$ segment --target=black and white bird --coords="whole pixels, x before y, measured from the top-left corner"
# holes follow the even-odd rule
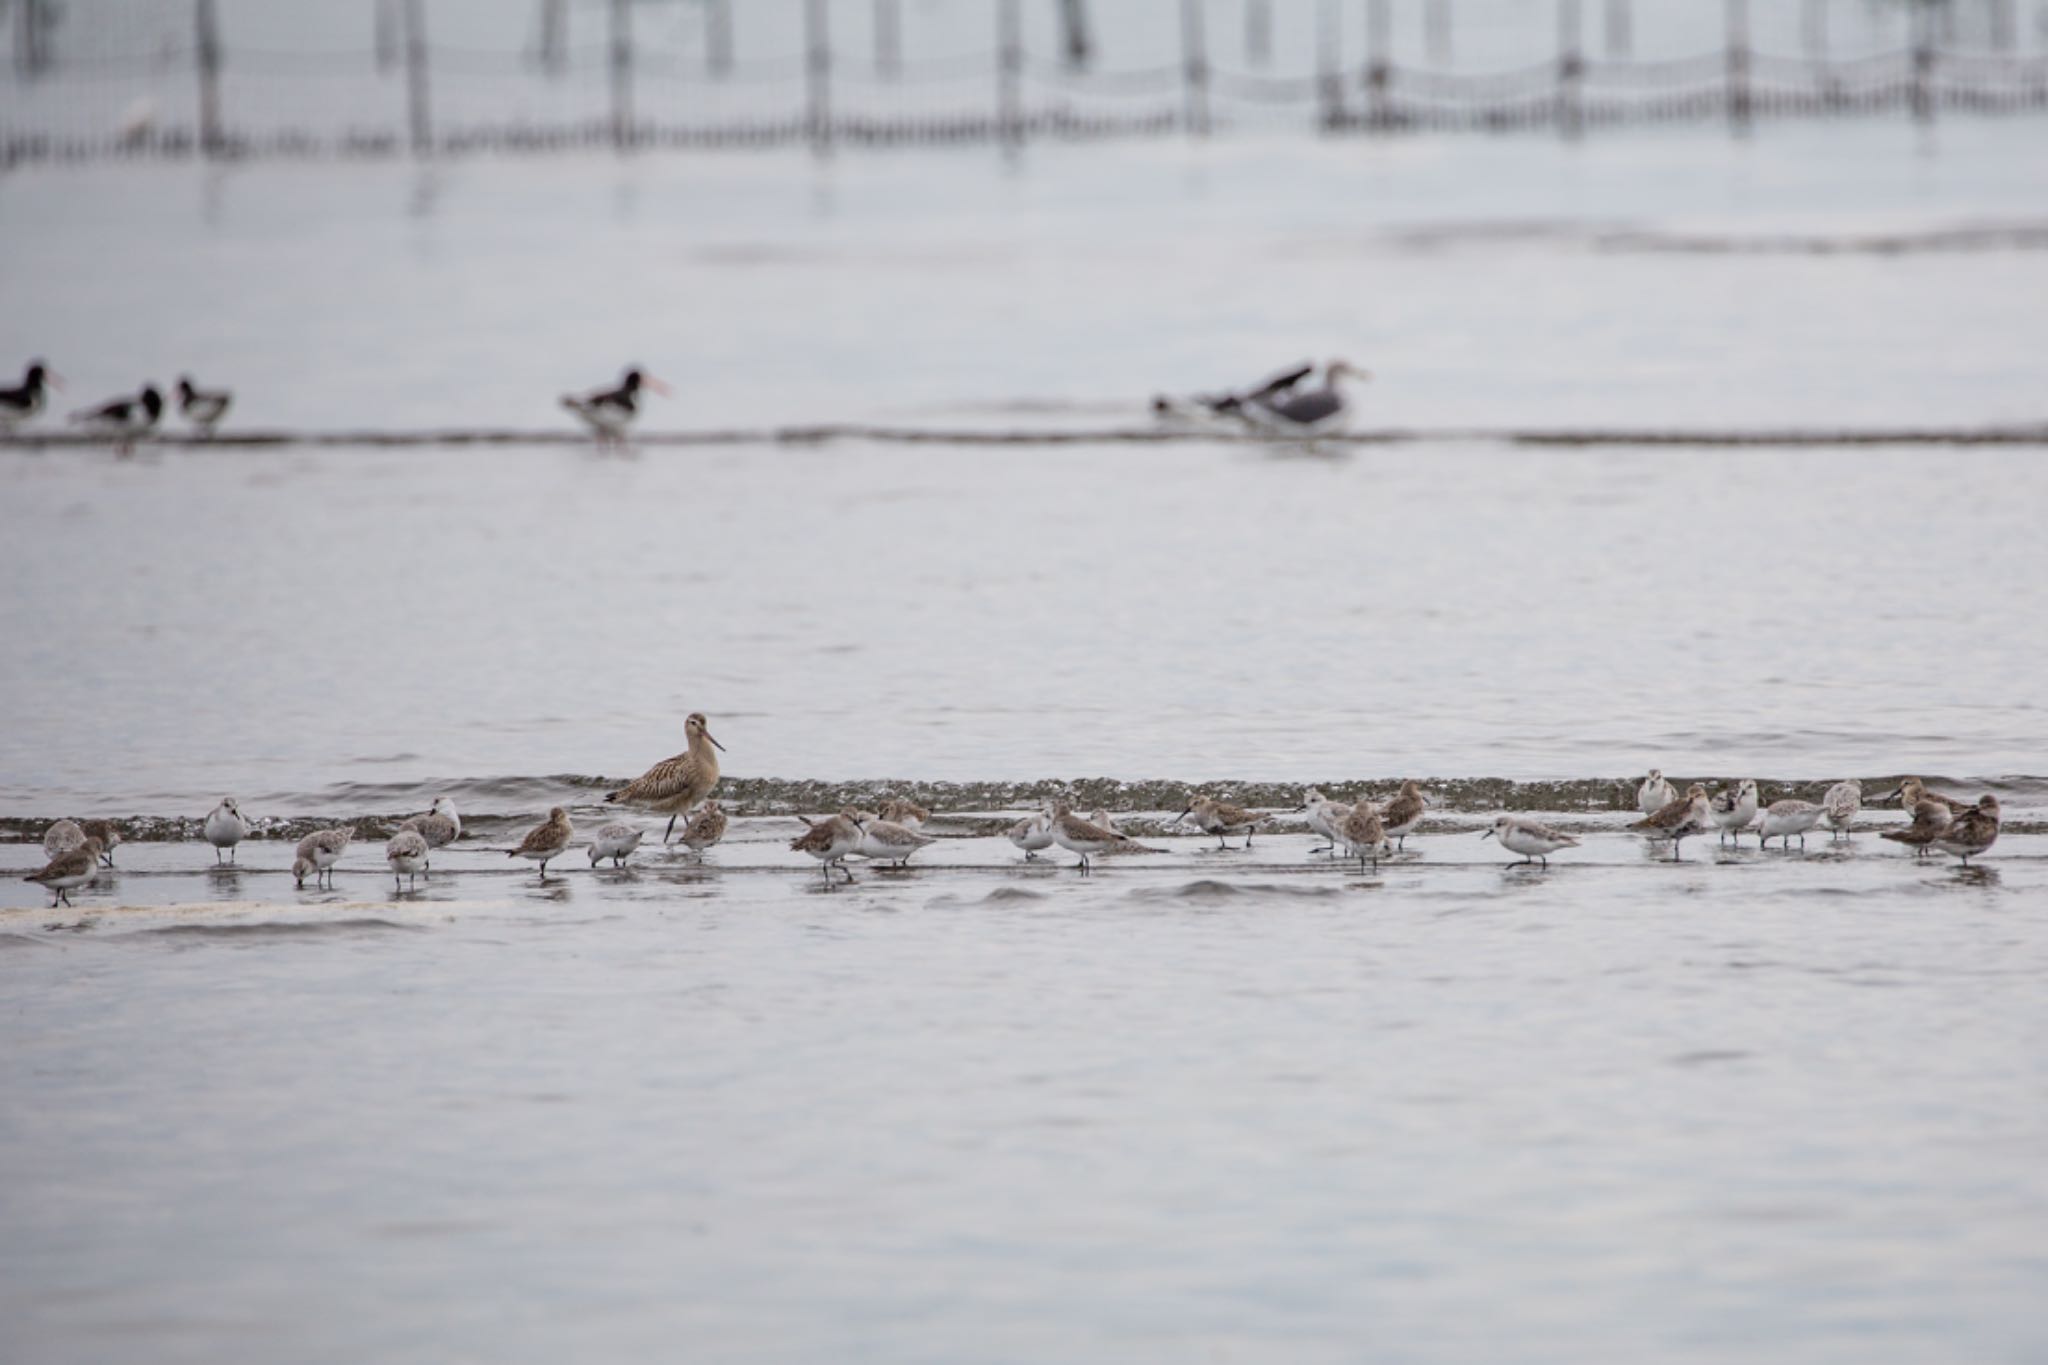
[[[563,395],[560,401],[562,406],[580,418],[602,442],[623,440],[628,429],[637,417],[639,394],[643,387],[666,396],[670,391],[662,382],[636,368],[628,368],[617,387],[592,391],[583,395]]]
[[[152,385],[146,385],[137,395],[110,401],[100,406],[72,414],[70,421],[85,428],[89,434],[112,438],[125,452],[137,438],[154,428],[164,412],[164,404],[160,392]]]
[[[233,394],[226,390],[203,390],[194,385],[189,376],[181,376],[176,389],[180,415],[203,436],[211,437],[215,427],[225,416],[233,401]]]
[[[1193,417],[1218,418],[1238,415],[1246,404],[1279,400],[1314,373],[1314,364],[1306,362],[1275,374],[1249,389],[1198,393],[1181,399],[1159,394],[1152,401],[1153,412],[1160,417]]]
[[[29,364],[20,385],[0,389],[0,431],[10,430],[15,426],[33,418],[45,407],[47,386],[61,386],[56,376],[40,360]]]
[[[1349,420],[1351,404],[1339,384],[1342,379],[1370,380],[1370,372],[1339,359],[1330,361],[1324,368],[1324,378],[1321,387],[1300,391],[1291,388],[1284,392],[1246,402],[1238,413],[1248,424],[1261,431],[1292,436],[1311,437],[1329,434],[1342,428]]]

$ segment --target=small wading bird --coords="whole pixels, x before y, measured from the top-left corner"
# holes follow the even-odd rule
[[[1427,807],[1427,800],[1415,780],[1405,780],[1398,794],[1381,811],[1387,837],[1395,840],[1399,848],[1405,850],[1405,838],[1420,822]]]
[[[935,837],[919,833],[893,821],[885,820],[865,811],[855,813],[852,818],[862,837],[855,852],[878,863],[889,863],[899,868],[907,867],[909,858],[922,848],[937,841]]]
[[[343,826],[308,833],[296,846],[292,872],[296,883],[301,889],[307,876],[314,876],[317,888],[323,880],[332,887],[332,870],[356,835],[353,826]]]
[[[180,415],[204,437],[211,437],[217,424],[224,418],[233,400],[233,394],[226,390],[203,390],[195,386],[189,376],[181,376],[176,387]]]
[[[1160,417],[1183,416],[1221,417],[1237,415],[1246,404],[1277,400],[1287,395],[1301,382],[1313,374],[1315,368],[1312,363],[1304,363],[1278,373],[1247,390],[1198,393],[1181,400],[1164,395],[1155,396],[1152,403],[1153,412]]]
[[[1579,847],[1580,841],[1575,837],[1531,819],[1505,814],[1496,817],[1491,828],[1481,833],[1481,838],[1495,837],[1502,846],[1522,856],[1520,865],[1535,862],[1547,868],[1547,854],[1568,847]]]
[[[709,732],[706,715],[692,712],[685,721],[687,750],[656,764],[631,783],[606,795],[606,802],[630,805],[671,814],[663,839],[665,845],[673,833],[677,818],[697,805],[717,786],[719,767],[715,751],[724,748]]]
[[[1632,829],[1644,831],[1650,838],[1668,840],[1672,848],[1672,861],[1678,861],[1683,838],[1705,832],[1714,825],[1709,800],[1703,784],[1697,782],[1690,785],[1685,796],[1676,799],[1631,825]]]
[[[1860,812],[1862,801],[1861,782],[1855,779],[1848,779],[1837,783],[1829,788],[1822,801],[1824,818],[1836,838],[1846,837],[1854,820]]]
[[[1044,803],[1039,810],[1028,814],[1008,828],[1005,833],[1010,842],[1024,853],[1027,860],[1036,859],[1038,852],[1054,846],[1051,803]]]
[[[848,882],[854,881],[853,873],[843,865],[846,858],[858,849],[862,836],[859,826],[843,812],[815,822],[806,821],[810,828],[789,845],[792,850],[804,853],[818,860],[827,884],[831,882],[831,872],[836,863]]]
[[[685,824],[678,838],[701,862],[703,853],[721,841],[727,829],[729,819],[716,799],[707,799]]]
[[[1985,794],[1975,807],[1958,814],[1946,829],[1934,841],[1934,846],[1940,850],[1960,857],[1967,867],[1969,858],[1987,851],[1997,839],[2000,827],[2000,807],[1995,795]]]
[[[415,829],[423,836],[430,850],[446,847],[460,837],[461,821],[454,802],[449,797],[435,797],[427,814],[409,818],[401,823],[401,828]]]
[[[547,863],[564,852],[574,832],[573,825],[565,808],[557,806],[550,809],[548,820],[529,831],[519,845],[508,853],[508,857],[520,857],[539,862],[539,877],[544,881]]]
[[[1091,858],[1105,854],[1135,842],[1125,835],[1096,825],[1075,815],[1067,803],[1056,803],[1053,808],[1051,822],[1052,838],[1059,846],[1077,854],[1080,860],[1077,868],[1084,874],[1091,872]]]
[[[1753,823],[1758,813],[1759,799],[1757,783],[1751,779],[1744,779],[1733,789],[1725,788],[1712,799],[1711,806],[1712,819],[1721,832],[1721,841],[1725,842],[1731,836],[1739,846],[1741,832]]]
[[[606,858],[612,859],[615,868],[623,867],[625,860],[638,846],[643,836],[643,830],[622,821],[606,823],[598,829],[589,848],[590,861],[593,868]]]
[[[1804,848],[1805,834],[1818,824],[1826,811],[1821,804],[1789,798],[1773,802],[1762,811],[1759,821],[1760,845],[1766,847],[1772,837],[1780,838],[1785,848],[1789,849],[1789,840],[1796,836]]]
[[[1304,793],[1303,803],[1292,813],[1305,813],[1312,832],[1321,835],[1327,842],[1323,846],[1310,849],[1311,853],[1334,853],[1344,819],[1350,814],[1350,805],[1327,798],[1319,789],[1311,788]]]
[[[53,823],[44,835],[43,846],[46,857],[54,857],[90,840],[97,845],[102,866],[114,867],[113,849],[123,842],[120,830],[109,820],[91,819],[80,822],[66,819]]]
[[[622,441],[638,415],[639,396],[643,387],[665,396],[671,392],[664,384],[637,368],[628,368],[616,387],[591,391],[582,395],[562,395],[561,405],[585,423],[602,444]]]
[[[1194,825],[1203,832],[1216,835],[1220,849],[1227,848],[1226,836],[1241,833],[1245,836],[1245,849],[1251,847],[1253,833],[1264,817],[1239,806],[1204,796],[1196,796],[1170,824],[1175,825],[1192,818]]]
[[[1944,800],[1924,796],[1917,779],[1907,779],[1902,789],[1902,799],[1912,820],[1904,830],[1883,830],[1880,837],[1914,848],[1916,857],[1922,857],[1947,831],[1956,818]]]
[[[930,818],[930,812],[905,798],[891,798],[882,805],[879,815],[883,821],[894,823],[914,832],[919,831]]]
[[[1638,790],[1636,798],[1638,812],[1645,815],[1653,813],[1677,798],[1677,794],[1671,783],[1666,779],[1659,769],[1652,768]]]
[[[1932,803],[1940,806],[1946,814],[1952,816],[1973,808],[1970,804],[1927,789],[1922,780],[1916,777],[1907,777],[1892,791],[1873,799],[1879,803],[1897,799],[1908,816],[1912,817],[1921,804]]]
[[[1368,859],[1375,871],[1379,862],[1391,854],[1381,813],[1371,801],[1362,797],[1352,807],[1341,828],[1341,835],[1350,855],[1359,858],[1363,872]]]
[[[13,427],[34,417],[44,409],[47,386],[62,387],[57,377],[40,360],[29,364],[20,385],[0,388],[0,432],[10,431]]]
[[[425,838],[417,829],[402,828],[386,843],[386,860],[393,873],[395,890],[400,879],[405,878],[409,889],[416,886],[418,876],[427,871],[429,846]]]
[[[52,909],[60,903],[70,905],[68,892],[91,882],[97,875],[101,850],[96,840],[87,837],[84,841],[57,854],[41,869],[26,875],[25,880],[42,884],[53,893]]]
[[[1318,388],[1301,391],[1293,390],[1244,403],[1238,414],[1255,429],[1279,435],[1311,438],[1339,431],[1349,420],[1351,403],[1339,384],[1343,379],[1370,380],[1370,373],[1339,358],[1325,365],[1323,384]]]
[[[83,427],[88,434],[112,439],[123,454],[132,449],[134,441],[155,427],[162,414],[164,405],[161,394],[153,385],[146,385],[137,395],[112,400],[97,407],[79,411],[71,416],[72,423]]]
[[[203,834],[206,840],[216,848],[217,863],[222,861],[222,852],[226,854],[226,861],[232,864],[236,847],[249,831],[249,823],[241,814],[235,799],[224,796],[221,801],[204,819]]]

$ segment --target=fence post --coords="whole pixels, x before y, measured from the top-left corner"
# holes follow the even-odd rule
[[[733,47],[730,0],[709,0],[706,9],[706,63],[709,74],[722,78],[730,74],[733,63]]]
[[[560,77],[566,68],[567,52],[567,0],[542,0],[540,20],[539,63],[543,71],[554,77]]]
[[[1569,139],[1580,136],[1583,126],[1582,82],[1584,67],[1582,52],[1582,29],[1580,0],[1558,0],[1558,38],[1559,42],[1557,116],[1561,135]]]
[[[1319,120],[1322,131],[1336,132],[1344,123],[1344,107],[1341,50],[1341,20],[1337,0],[1321,0],[1318,13],[1317,60],[1318,64]]]
[[[1077,71],[1087,69],[1092,57],[1092,40],[1086,10],[1086,0],[1060,0],[1059,11],[1062,30],[1062,44],[1067,68]]]
[[[410,141],[413,154],[422,156],[431,154],[433,147],[429,97],[428,53],[426,35],[425,0],[403,0],[404,44],[407,78]]]
[[[1451,63],[1453,52],[1452,43],[1451,0],[1424,0],[1424,12],[1426,47],[1431,63],[1444,68]]]
[[[1376,131],[1384,131],[1391,123],[1389,96],[1391,76],[1391,10],[1389,0],[1367,0],[1367,55],[1366,82],[1368,90],[1368,124]]]
[[[1748,43],[1747,0],[1726,0],[1727,29],[1726,76],[1728,111],[1732,130],[1738,134],[1746,132],[1751,121],[1750,54]]]
[[[1210,131],[1207,66],[1201,0],[1181,0],[1184,94],[1184,120],[1189,136],[1206,137]]]
[[[1627,59],[1632,53],[1632,19],[1631,0],[1607,0],[1604,13],[1604,48],[1606,56],[1612,59]]]
[[[630,22],[629,0],[609,0],[609,63],[611,110],[611,135],[615,150],[622,152],[632,149],[635,137],[632,95],[632,40]]]
[[[1931,6],[1916,5],[1911,12],[1915,15],[1911,62],[1912,71],[1911,104],[1914,118],[1922,123],[1931,122],[1934,116],[1934,103],[1931,85],[1936,59],[1934,43],[1934,16]]]
[[[900,18],[899,0],[875,0],[874,25],[875,63],[878,74],[892,78],[899,76],[901,71]]]
[[[223,149],[220,120],[219,78],[220,74],[220,48],[215,0],[197,0],[195,10],[197,71],[199,86],[199,138],[202,155],[217,156]]]
[[[998,0],[998,41],[997,98],[998,138],[1008,153],[1015,154],[1022,142],[1022,127],[1020,85],[1022,58],[1021,19],[1017,0]]]
[[[1270,0],[1245,0],[1245,48],[1248,65],[1263,68],[1270,63],[1272,26]]]
[[[829,101],[830,51],[825,0],[805,0],[805,19],[807,58],[807,128],[814,151],[822,155],[830,150],[832,136]]]

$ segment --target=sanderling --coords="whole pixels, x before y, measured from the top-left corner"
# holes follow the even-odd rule
[[[417,876],[426,870],[429,854],[429,843],[418,829],[402,828],[386,844],[387,862],[394,874],[394,889],[401,877],[407,878],[409,888],[416,885]]]
[[[98,843],[100,847],[100,859],[103,866],[114,867],[113,850],[123,842],[122,834],[113,822],[105,819],[89,819],[79,822],[79,827],[87,838]]]
[[[1919,800],[1908,804],[1912,817],[1911,823],[1904,829],[1888,829],[1881,832],[1881,837],[1914,848],[1916,857],[1921,857],[1948,829],[1955,818],[1940,801]]]
[[[301,887],[307,875],[314,875],[317,887],[322,879],[332,886],[332,870],[355,836],[355,828],[346,825],[308,833],[296,846],[293,868],[294,881]]]
[[[1646,815],[1656,812],[1677,798],[1677,792],[1659,769],[1651,768],[1637,792],[1636,801],[1639,812]]]
[[[930,818],[929,811],[904,798],[891,798],[882,805],[878,815],[881,820],[899,825],[913,832],[919,831]]]
[[[28,366],[21,384],[0,389],[0,431],[9,431],[16,425],[32,418],[44,408],[46,396],[46,385],[56,382],[56,378],[42,361],[35,361]]]
[[[623,821],[614,821],[601,826],[596,832],[588,849],[591,865],[595,867],[606,858],[612,859],[615,867],[623,867],[626,858],[638,847],[644,833],[640,828]]]
[[[708,799],[685,824],[679,838],[700,860],[704,852],[721,841],[727,829],[728,818],[718,800]]]
[[[1523,863],[1534,861],[1547,867],[1547,853],[1579,845],[1580,839],[1531,819],[1502,813],[1496,817],[1491,828],[1482,833],[1482,838],[1495,837],[1502,846],[1523,856]]]
[[[1341,827],[1340,833],[1350,855],[1360,858],[1362,872],[1368,859],[1375,870],[1379,861],[1391,854],[1380,810],[1369,800],[1361,797],[1352,807]]]
[[[422,835],[431,850],[447,846],[460,837],[461,821],[454,802],[444,796],[435,798],[428,814],[407,818],[400,827],[415,829]]]
[[[574,832],[574,827],[565,808],[558,806],[551,808],[547,820],[529,831],[519,845],[508,853],[508,857],[522,857],[539,863],[539,876],[544,882],[547,863],[564,852]]]
[[[233,862],[235,847],[249,832],[249,823],[241,814],[235,799],[225,796],[221,801],[203,820],[203,837],[216,848],[217,863],[222,861],[221,854],[225,850],[229,862]]]
[[[1828,789],[1822,801],[1823,818],[1837,837],[1845,836],[1861,808],[1862,800],[1861,782],[1855,779],[1848,779],[1835,784]]]
[[[189,376],[181,376],[176,387],[180,414],[203,436],[210,437],[218,423],[224,418],[233,400],[232,392],[224,390],[202,390],[194,385]]]
[[[1085,873],[1090,871],[1090,859],[1131,842],[1127,836],[1100,827],[1073,814],[1066,803],[1058,803],[1052,810],[1051,831],[1054,843],[1080,856],[1079,869]]]
[[[724,748],[708,731],[708,721],[703,713],[691,713],[686,720],[687,751],[657,763],[636,780],[606,795],[606,802],[627,804],[671,814],[663,841],[665,845],[673,833],[677,817],[693,808],[714,790],[720,774],[715,751]]]
[[[1762,811],[1759,820],[1762,846],[1767,846],[1771,838],[1778,837],[1788,850],[1790,838],[1797,836],[1803,849],[1805,834],[1816,826],[1826,812],[1823,805],[1803,800],[1787,798],[1772,803]]]
[[[862,856],[878,862],[892,863],[898,867],[905,867],[910,857],[923,847],[938,840],[933,837],[911,830],[898,823],[862,813],[864,817],[855,821],[862,837],[855,851]]]
[[[1380,812],[1387,837],[1397,841],[1397,846],[1405,850],[1405,835],[1413,831],[1420,822],[1428,804],[1418,784],[1412,780],[1405,780],[1399,792]]]
[[[88,837],[80,843],[57,854],[41,869],[26,875],[25,880],[42,884],[53,893],[52,909],[60,903],[69,905],[68,891],[92,882],[98,871],[100,850],[96,841]]]
[[[1960,857],[1966,867],[1970,857],[1983,853],[1997,840],[2000,827],[2000,807],[1995,795],[1987,794],[1980,798],[1977,806],[1956,816],[1946,830],[1934,840],[1934,848]]]
[[[849,882],[854,880],[853,874],[844,865],[845,858],[857,850],[862,837],[859,825],[844,814],[837,814],[815,822],[805,821],[809,826],[806,833],[791,842],[790,848],[819,860],[826,882],[830,884],[832,867],[837,864]]]
[[[1334,854],[1344,819],[1349,815],[1351,807],[1347,804],[1329,799],[1319,789],[1311,788],[1304,793],[1302,805],[1296,808],[1296,812],[1304,812],[1311,831],[1322,836],[1326,841],[1325,846],[1310,849],[1311,853],[1324,852]]]
[[[1178,824],[1192,817],[1194,825],[1203,832],[1215,835],[1219,841],[1219,849],[1227,848],[1226,835],[1242,833],[1245,837],[1245,848],[1250,848],[1253,833],[1264,817],[1237,805],[1202,796],[1194,796],[1171,824]]]
[[[1054,845],[1051,808],[1049,804],[1027,815],[1008,828],[1006,836],[1012,844],[1024,852],[1027,860],[1035,859],[1038,852]]]
[[[1754,823],[1759,807],[1758,784],[1752,779],[1744,779],[1734,788],[1725,788],[1711,799],[1711,813],[1714,823],[1719,829],[1723,843],[1732,836],[1738,845],[1741,832]]]
[[[658,380],[636,368],[628,368],[617,387],[591,391],[582,395],[562,395],[560,404],[588,425],[601,443],[622,441],[638,414],[638,398],[643,387],[666,396],[670,391]]]
[[[1631,825],[1630,828],[1645,831],[1651,838],[1671,841],[1673,861],[1679,858],[1683,838],[1703,833],[1714,825],[1708,796],[1703,785],[1697,782],[1690,785],[1684,797],[1676,799]]]

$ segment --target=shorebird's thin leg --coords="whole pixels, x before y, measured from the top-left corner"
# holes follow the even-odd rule
[[[665,846],[669,843],[678,814],[672,814],[671,819],[665,831],[663,841]]]

